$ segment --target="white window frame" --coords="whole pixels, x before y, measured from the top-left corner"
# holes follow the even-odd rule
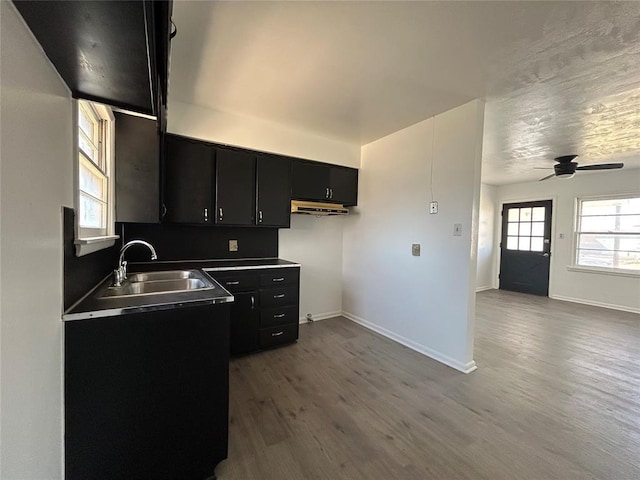
[[[82,256],[112,246],[119,237],[115,233],[115,118],[109,106],[82,100],[75,100],[73,112],[74,164],[74,204],[76,212],[75,219],[75,236],[76,256]],[[101,123],[99,147],[101,151],[99,153],[102,159],[100,163],[105,163],[103,172],[106,176],[107,186],[106,228],[89,228],[80,226],[80,197],[79,176],[81,151],[79,145],[79,112],[82,103],[87,104],[100,119]]]
[[[586,201],[610,200],[632,198],[640,198],[640,193],[629,193],[627,194],[603,195],[598,196],[580,197],[576,198],[575,209],[575,215],[572,251],[572,264],[566,269],[574,271],[621,276],[636,277],[640,277],[640,270],[627,269],[611,267],[603,267],[582,265],[578,264],[578,253],[581,234],[598,233],[603,232],[581,232],[582,203]]]

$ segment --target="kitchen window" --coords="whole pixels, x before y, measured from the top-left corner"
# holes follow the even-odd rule
[[[640,274],[640,195],[626,196],[587,198],[578,200],[577,222],[575,237],[575,266],[598,270],[636,274]]]
[[[77,100],[77,120],[76,125],[77,135],[76,180],[76,252],[78,256],[111,246],[118,237],[114,235],[114,187],[113,183],[114,129],[114,118],[110,108],[103,105],[82,100]]]

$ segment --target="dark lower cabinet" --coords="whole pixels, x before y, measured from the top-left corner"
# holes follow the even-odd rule
[[[260,319],[257,301],[257,292],[245,292],[243,293],[234,293],[234,302],[230,310],[230,316],[233,320],[230,324],[230,354],[234,356],[249,353],[258,349],[259,345],[259,341],[258,332]]]
[[[229,305],[209,305],[94,319],[65,322],[65,479],[70,480],[130,480],[135,479],[174,480],[202,480],[214,476],[217,464],[227,457],[228,422]]]
[[[230,271],[208,271],[223,287],[233,294],[236,300],[231,310],[230,321],[231,326],[230,353],[234,356],[250,353],[258,350],[295,342],[298,338],[299,314],[299,267],[289,267],[270,269],[253,269]]]

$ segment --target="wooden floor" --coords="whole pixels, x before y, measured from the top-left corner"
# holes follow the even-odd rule
[[[230,371],[230,457],[217,468],[219,480],[347,479],[351,480],[474,479],[640,479],[640,319],[638,315],[496,290],[478,293],[475,353],[478,370],[467,376],[340,317],[300,326],[300,340],[296,345],[233,360]]]

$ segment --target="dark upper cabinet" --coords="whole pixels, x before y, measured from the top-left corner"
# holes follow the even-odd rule
[[[116,205],[116,221],[121,222],[152,223],[159,223],[159,188],[160,184],[159,171],[160,136],[156,122],[148,119],[115,112],[115,183]]]
[[[346,206],[357,206],[358,169],[334,166],[330,168],[330,180],[329,184],[330,192],[330,201],[342,204]]]
[[[99,102],[142,113],[155,115],[162,120],[165,107],[168,69],[170,16],[172,12],[172,1],[25,1],[15,0],[15,5],[47,55],[75,97]]]
[[[338,203],[348,206],[357,206],[357,192],[358,170],[352,168],[295,160],[292,166],[292,199],[300,200],[319,201],[330,203]]]
[[[297,161],[293,161],[292,166],[292,183],[291,198],[301,200],[328,200],[329,196],[329,167],[326,165]]]
[[[164,139],[164,165],[163,220],[171,223],[213,224],[213,187],[214,149],[205,143],[171,135],[166,135]]]
[[[281,156],[257,156],[256,167],[256,224],[260,226],[277,227],[289,228],[290,224],[290,197],[291,193],[290,160]]]
[[[255,220],[255,155],[246,151],[218,148],[216,154],[215,223],[219,225],[253,225]]]

